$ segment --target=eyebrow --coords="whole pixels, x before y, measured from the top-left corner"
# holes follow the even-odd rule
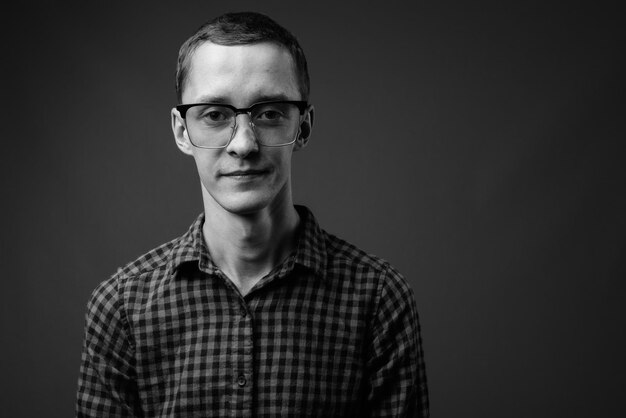
[[[191,103],[212,103],[227,104],[230,102],[223,96],[216,96],[206,95],[200,97]]]
[[[261,102],[277,101],[290,100],[295,100],[289,98],[286,94],[280,93],[275,94],[265,94],[254,96],[254,100],[253,100],[248,104],[250,105]],[[194,103],[204,103],[227,104],[232,104],[230,100],[223,96],[204,95],[198,98]]]

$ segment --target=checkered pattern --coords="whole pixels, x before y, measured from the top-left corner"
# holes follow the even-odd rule
[[[412,291],[400,274],[388,264],[321,230],[308,209],[297,207],[302,220],[296,250],[243,297],[236,288],[211,261],[202,236],[203,214],[198,218],[185,235],[150,252],[125,267],[96,288],[88,305],[85,336],[77,399],[78,417],[375,417],[428,417],[428,397],[418,318]]]

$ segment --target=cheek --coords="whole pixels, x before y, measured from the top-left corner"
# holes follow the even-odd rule
[[[285,149],[280,151],[283,151],[281,152],[276,154],[275,158],[274,159],[274,164],[282,170],[289,170],[291,166],[291,160],[293,151],[290,149]]]
[[[195,154],[194,158],[197,170],[198,173],[203,183],[209,182],[213,181],[214,177],[213,172],[215,166],[215,162],[211,158],[207,158],[207,156],[200,154]]]
[[[274,166],[276,170],[275,174],[275,178],[276,182],[280,183],[284,183],[290,179],[291,175],[291,162],[288,155],[283,158],[279,158],[274,161]]]

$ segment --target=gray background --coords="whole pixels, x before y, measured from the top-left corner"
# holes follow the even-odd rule
[[[376,6],[335,2],[230,2],[224,7],[205,1],[149,3],[47,2],[4,10],[2,173],[2,311],[0,416],[12,417],[71,417],[79,365],[85,306],[92,289],[125,262],[184,232],[201,209],[200,189],[193,161],[176,150],[170,129],[169,110],[175,103],[173,76],[178,46],[205,20],[225,11],[253,9],[269,14],[297,35],[309,59],[317,118],[310,147],[294,156],[295,201],[310,206],[326,229],[392,262],[405,274],[415,291],[421,317],[433,417],[613,417],[622,409],[625,396],[625,198],[624,141],[625,91],[624,16],[609,8],[574,4],[508,7],[460,2],[425,6],[425,2],[381,2]]]

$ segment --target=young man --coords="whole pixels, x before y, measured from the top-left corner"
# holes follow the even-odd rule
[[[321,230],[309,209],[292,203],[290,171],[292,151],[303,149],[311,135],[315,112],[309,101],[309,80],[305,57],[294,36],[266,16],[254,13],[226,14],[202,26],[180,49],[177,72],[177,91],[180,104],[172,110],[172,127],[178,149],[194,158],[201,182],[204,211],[185,235],[148,253],[123,268],[95,290],[89,303],[77,403],[77,416],[214,417],[263,417],[428,416],[428,400],[418,320],[413,294],[403,277],[388,264]]]

